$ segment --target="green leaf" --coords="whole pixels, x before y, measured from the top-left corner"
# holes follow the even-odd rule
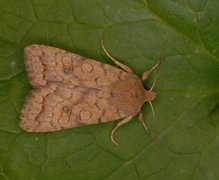
[[[214,180],[219,179],[219,71],[219,0],[165,0],[91,0],[34,0],[30,1],[26,0],[0,0],[0,179],[119,179],[184,180],[193,179]],[[111,63],[105,56],[99,45],[102,38],[105,42],[106,46],[113,56],[132,68],[135,73],[139,76],[155,64],[159,57],[166,56],[158,72],[158,80],[154,90],[157,96],[153,103],[156,114],[156,120],[153,119],[149,104],[144,105],[143,110],[149,133],[145,135],[144,130],[136,117],[129,123],[120,128],[120,130],[115,134],[120,146],[114,146],[110,140],[110,131],[117,122],[111,122],[51,133],[27,133],[19,128],[19,115],[26,96],[31,88],[27,82],[24,61],[23,50],[25,46],[34,43],[45,44],[61,48],[107,63]],[[149,87],[153,84],[154,74],[145,84]]]

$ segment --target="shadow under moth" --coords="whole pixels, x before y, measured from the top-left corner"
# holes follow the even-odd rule
[[[131,69],[127,66],[114,59],[109,53],[104,46],[103,41],[101,41],[101,46],[106,54],[119,68],[90,59],[61,49],[44,45],[31,45],[26,47],[24,51],[25,57],[25,63],[28,80],[33,87],[29,94],[26,98],[20,118],[21,118],[20,127],[26,131],[31,132],[45,132],[56,131],[64,129],[99,123],[109,122],[121,119],[111,133],[111,139],[114,144],[117,144],[113,137],[115,132],[121,125],[126,123],[131,120],[133,116],[139,114],[139,118],[146,130],[148,130],[143,120],[143,114],[140,113],[142,105],[147,102],[151,103],[155,96],[152,90],[154,85],[148,90],[144,88],[142,81],[147,79],[151,72],[159,66],[160,60],[150,70],[143,73],[142,80],[137,76],[133,74]],[[152,112],[154,112],[152,107]]]

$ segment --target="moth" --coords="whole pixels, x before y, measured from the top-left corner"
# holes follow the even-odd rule
[[[61,49],[44,45],[39,45],[35,44],[28,46],[24,49],[25,63],[28,80],[33,87],[26,99],[20,117],[21,118],[20,127],[28,132],[45,132],[56,131],[69,128],[73,128],[92,124],[110,122],[116,120],[120,120],[111,133],[111,139],[114,144],[118,144],[114,138],[115,131],[122,125],[130,121],[135,116],[139,113],[139,118],[146,131],[147,129],[143,119],[143,115],[140,111],[143,104],[147,102],[151,105],[151,101],[155,99],[155,93],[152,91],[155,83],[155,81],[152,87],[148,90],[144,88],[142,81],[146,80],[149,76],[159,65],[159,61],[149,70],[143,73],[142,79],[135,75],[129,67],[114,59],[110,53],[105,48],[103,41],[101,41],[101,46],[105,53],[119,68],[90,59]]]

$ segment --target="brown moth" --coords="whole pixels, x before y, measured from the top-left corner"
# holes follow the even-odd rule
[[[33,87],[26,99],[21,115],[21,120],[20,127],[26,131],[31,132],[43,132],[56,131],[64,129],[78,127],[91,124],[102,123],[122,119],[111,132],[111,139],[114,144],[117,144],[113,137],[115,131],[123,124],[131,120],[133,116],[140,114],[139,118],[143,124],[145,129],[148,129],[144,123],[142,113],[140,113],[141,108],[144,103],[150,102],[155,98],[155,94],[152,92],[153,86],[150,90],[146,90],[143,86],[142,81],[148,78],[152,71],[159,66],[160,62],[144,73],[141,80],[134,74],[130,68],[114,59],[107,51],[104,46],[102,40],[101,44],[103,49],[106,54],[116,65],[120,66],[121,69],[72,53],[66,51],[61,49],[44,45],[38,45],[36,44],[26,47],[24,51],[25,55],[25,64],[29,82]]]

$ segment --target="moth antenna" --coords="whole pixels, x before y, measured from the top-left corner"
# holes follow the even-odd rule
[[[165,54],[167,48],[168,40],[169,32],[166,32],[165,40],[163,41],[162,46],[162,52],[161,52],[159,60],[157,70],[157,74],[158,72],[160,67],[164,60],[166,55],[165,56],[166,52]]]
[[[165,58],[165,56],[164,52],[166,51],[167,43],[166,41],[168,40],[164,40],[162,44],[162,51],[163,51],[160,55],[159,59],[155,65],[149,70],[143,73],[142,78],[143,81],[147,79],[150,75],[152,72],[156,70],[157,74],[156,72],[156,76],[154,84],[152,86],[151,90],[152,90],[154,86],[157,79],[157,76],[159,69]],[[166,39],[168,39],[168,37],[169,33],[167,31]]]
[[[149,91],[151,92],[155,86],[157,82],[158,75],[156,73],[156,76],[152,85]]]
[[[155,112],[152,104],[150,100],[149,103],[149,104],[151,108],[154,121],[156,119],[155,114]]]

